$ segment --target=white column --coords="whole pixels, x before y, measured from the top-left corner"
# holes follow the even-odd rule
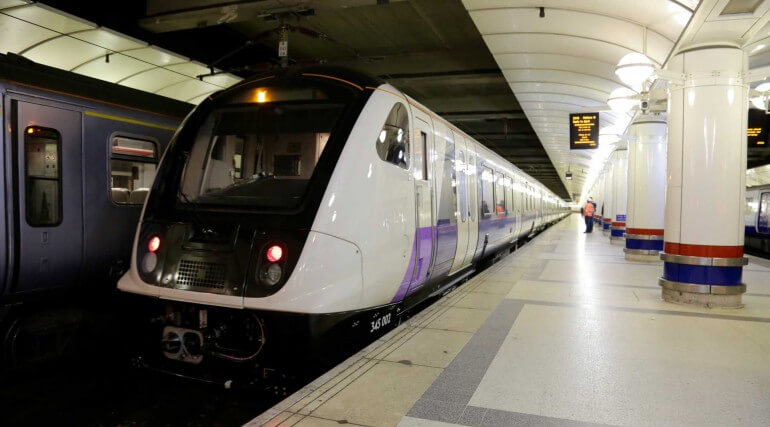
[[[742,267],[748,260],[743,258],[746,155],[746,136],[748,101],[748,86],[742,77],[748,69],[747,55],[740,48],[718,47],[705,47],[681,53],[672,58],[669,69],[686,74],[684,85],[669,87],[668,175],[666,201],[664,243],[664,273],[660,281],[665,300],[713,306],[740,306],[745,287],[742,283]]]
[[[613,192],[614,170],[614,166],[611,160],[605,164],[604,196],[603,200],[602,219],[602,228],[604,236],[609,236],[611,223],[613,203]]]
[[[612,162],[612,178],[613,176],[612,189],[611,211],[610,238],[611,242],[622,242],[624,237],[626,227],[627,185],[627,149],[619,149],[614,151],[611,158]]]
[[[628,157],[628,196],[626,225],[625,258],[634,261],[656,261],[660,259],[659,254],[663,249],[664,220],[666,185],[666,151],[667,123],[664,115],[641,115],[629,126]]]
[[[595,186],[594,202],[596,203],[596,209],[594,215],[594,219],[595,225],[598,229],[598,231],[601,231],[602,223],[602,219],[601,210],[604,197],[603,191],[604,189],[604,183],[605,175],[603,170],[599,173],[599,177]]]

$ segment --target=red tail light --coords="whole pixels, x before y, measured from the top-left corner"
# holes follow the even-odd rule
[[[158,236],[154,236],[149,240],[148,244],[148,248],[149,252],[154,253],[159,249],[161,242],[160,238]]]
[[[283,250],[280,246],[276,245],[271,245],[268,249],[266,254],[267,260],[274,263],[279,261],[282,259],[283,255]]]

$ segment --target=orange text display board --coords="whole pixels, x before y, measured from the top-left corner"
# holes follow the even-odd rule
[[[599,113],[578,113],[569,115],[570,127],[570,149],[594,149],[598,147],[599,129]]]

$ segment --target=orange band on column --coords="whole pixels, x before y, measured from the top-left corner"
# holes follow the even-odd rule
[[[720,246],[700,245],[665,242],[664,247],[664,252],[670,254],[688,256],[706,257],[715,258],[741,258],[744,254],[744,246]]]

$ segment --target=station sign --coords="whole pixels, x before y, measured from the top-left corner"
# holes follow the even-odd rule
[[[768,147],[768,131],[767,127],[768,123],[768,116],[764,110],[754,109],[749,109],[748,116],[747,139],[749,147]]]
[[[599,142],[599,113],[575,113],[569,115],[570,139],[570,149],[593,149],[598,148]]]

